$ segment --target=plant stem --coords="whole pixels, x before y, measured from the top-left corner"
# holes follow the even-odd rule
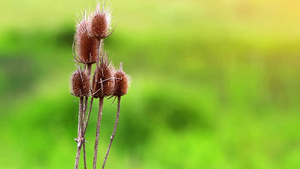
[[[103,99],[103,98],[104,97],[100,97],[99,100],[99,108],[98,115],[97,124],[96,137],[95,141],[94,154],[93,165],[93,169],[96,169],[97,158],[98,146],[99,141],[100,129],[101,122],[102,116]]]
[[[92,95],[90,103],[89,112],[84,126],[84,130],[83,134],[85,135],[87,129],[90,116],[92,108],[93,101],[94,97]]]
[[[83,111],[84,119],[85,119],[87,109],[88,101],[88,96],[85,96],[84,101],[84,107]]]
[[[78,169],[79,160],[81,148],[81,145],[78,140],[77,146],[77,150],[75,162],[75,169]]]
[[[92,64],[87,64],[87,71],[89,77],[91,73],[91,70]]]
[[[75,161],[75,169],[79,169],[78,168],[80,153],[82,145],[82,132],[83,126],[82,122],[83,118],[83,97],[80,97],[79,107],[78,120],[78,129],[77,146],[77,151]]]
[[[102,169],[104,169],[106,162],[111,146],[114,139],[118,123],[119,119],[120,110],[120,106],[121,96],[118,96],[118,104],[117,111],[116,120],[113,132],[111,136],[111,138],[108,149],[107,150],[106,154],[102,167]]]
[[[84,169],[87,169],[86,158],[86,151],[85,142],[85,138],[83,141],[83,145],[84,159]]]
[[[89,78],[90,78],[91,70],[92,66],[93,65],[88,63],[85,65],[87,72]],[[87,107],[88,103],[88,96],[85,97],[84,110],[84,115],[86,116]]]
[[[78,160],[76,157],[77,163],[77,167],[78,169],[78,164],[80,155],[80,151],[82,146],[83,146],[83,151],[84,163],[84,167],[85,169],[87,168],[86,159],[86,155],[85,138],[86,128],[89,118],[92,106],[90,106],[89,113],[88,117],[86,117],[87,108],[88,102],[88,96],[83,97],[85,98],[81,97],[80,99],[84,99],[82,101],[80,100],[82,103],[84,102],[82,110],[80,117],[81,118],[80,125],[80,132],[81,138],[80,142],[79,139],[77,140],[80,145],[77,147],[81,147],[79,148]],[[86,63],[85,68],[87,71],[89,77],[90,77],[91,69],[92,64],[87,64]],[[91,102],[92,104],[92,99]]]
[[[82,123],[84,124],[83,128],[84,132],[83,130],[83,136],[85,136],[87,123],[88,123],[92,107],[93,100],[93,96],[92,96],[90,105],[88,117],[86,117],[88,101],[88,96],[85,97],[84,110],[84,120],[86,120]],[[89,78],[91,73],[92,64],[86,64],[87,66],[86,68]]]
[[[103,54],[104,50],[104,40],[102,39],[100,39],[99,50],[99,54],[101,57],[104,53]]]

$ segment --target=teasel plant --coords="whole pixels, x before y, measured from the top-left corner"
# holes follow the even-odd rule
[[[109,145],[106,153],[105,158],[103,162],[102,169],[104,169],[109,152],[113,141],[115,136],[118,123],[119,119],[120,112],[121,96],[125,95],[127,93],[129,82],[129,77],[123,70],[123,65],[121,62],[119,69],[120,70],[115,71],[114,76],[114,89],[111,97],[115,97],[115,100],[117,97],[117,110],[116,119],[113,132],[111,136]]]
[[[123,70],[123,65],[121,62],[119,70],[115,70],[104,49],[104,39],[111,35],[115,31],[111,27],[111,16],[110,11],[105,6],[105,0],[104,1],[101,9],[99,1],[97,3],[95,11],[88,16],[86,10],[76,26],[76,29],[72,48],[74,59],[77,69],[71,76],[71,94],[79,98],[79,103],[77,137],[75,140],[77,143],[77,148],[75,160],[75,165],[74,169],[78,169],[81,149],[83,149],[84,168],[87,169],[86,156],[86,143],[85,136],[92,110],[93,100],[99,98],[99,107],[97,117],[96,133],[95,140],[93,162],[93,169],[96,169],[97,165],[97,160],[99,140],[104,98],[106,97],[110,98],[115,97],[118,101],[116,120],[113,132],[110,138],[110,142],[101,168],[104,169],[111,146],[116,132],[120,111],[120,104],[121,96],[126,95],[129,85],[129,77]],[[96,66],[95,70],[92,75],[92,65]],[[89,97],[90,98],[89,111],[88,109],[88,105]]]

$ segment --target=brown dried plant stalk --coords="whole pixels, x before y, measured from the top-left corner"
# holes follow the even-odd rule
[[[82,142],[81,144],[82,138],[81,125],[83,110],[83,97],[80,97],[79,108],[78,126],[78,136],[76,142],[77,140],[77,149],[76,158],[75,165],[75,169],[78,169],[79,160],[81,148]]]
[[[105,97],[112,95],[114,88],[114,83],[115,83],[113,75],[113,69],[110,63],[109,63],[106,55],[101,56],[101,62],[99,66],[96,68],[93,79],[93,97],[98,98],[99,98],[99,107],[97,124],[96,135],[94,151],[93,168],[94,169],[96,169],[97,163],[98,146],[99,140],[100,128],[102,116],[102,109],[104,96]]]
[[[115,136],[118,123],[119,119],[120,112],[121,96],[124,96],[127,92],[129,81],[128,77],[123,70],[123,65],[121,62],[119,70],[114,73],[114,80],[115,84],[114,89],[112,96],[115,96],[118,100],[117,112],[116,119],[113,132],[111,136],[110,142],[108,148],[103,162],[102,169],[104,169],[108,156],[111,146]]]
[[[127,93],[128,83],[128,76],[123,72],[121,63],[120,70],[116,71],[108,60],[108,56],[104,51],[104,39],[114,33],[110,26],[110,14],[109,10],[103,8],[100,11],[100,5],[98,2],[96,9],[88,18],[85,12],[82,18],[76,26],[76,31],[72,48],[75,61],[78,65],[83,64],[83,71],[79,65],[78,68],[72,75],[71,82],[71,92],[74,96],[79,97],[79,105],[77,137],[75,140],[77,143],[77,147],[75,161],[75,169],[78,169],[79,165],[79,161],[81,153],[81,149],[83,149],[84,168],[87,169],[86,145],[85,136],[90,118],[94,99],[99,98],[99,105],[96,129],[93,163],[93,169],[96,169],[97,165],[97,161],[99,141],[102,117],[102,114],[104,98],[110,96],[118,98],[118,106],[116,120],[114,128],[102,167],[104,169],[110,149],[115,136],[120,114],[120,103],[121,97]],[[92,65],[96,63],[96,68],[92,75]],[[89,97],[91,97],[89,106],[88,108]],[[91,82],[91,77],[93,77]]]
[[[72,76],[72,94],[75,96],[80,98],[79,105],[78,122],[78,126],[77,139],[75,139],[77,142],[77,149],[75,161],[75,169],[79,168],[78,167],[79,160],[82,144],[85,140],[83,135],[84,117],[84,97],[89,95],[89,91],[90,81],[89,77],[83,70],[79,69],[73,73]]]
[[[109,145],[106,153],[102,167],[102,169],[104,169],[108,156],[111,146],[115,136],[118,123],[119,119],[120,111],[120,106],[121,96],[118,96],[118,103],[117,110],[116,121],[114,127],[113,133],[112,133]]]
[[[100,128],[102,117],[102,111],[103,103],[103,99],[101,96],[99,99],[99,107],[98,116],[97,123],[96,136],[94,150],[93,166],[93,169],[96,169],[97,165],[97,160],[98,146],[99,142]]]

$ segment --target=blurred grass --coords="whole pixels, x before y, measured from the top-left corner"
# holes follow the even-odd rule
[[[107,164],[107,168],[169,169],[214,168],[256,168],[299,168],[300,148],[299,120],[300,82],[300,22],[299,1],[239,1],[235,0],[225,1],[160,1],[156,0],[147,2],[130,0],[125,2],[114,0],[112,5],[114,22],[117,26],[114,34],[105,41],[106,47],[116,67],[119,62],[124,62],[124,69],[132,76],[132,83],[128,95],[123,97],[120,124]],[[75,68],[72,58],[71,47],[76,17],[82,10],[92,8],[95,1],[27,1],[0,1],[0,93],[0,125],[1,129],[0,162],[2,168],[68,168],[73,167],[76,143],[72,140],[76,135],[76,124],[78,100],[69,94],[69,77]],[[101,137],[99,162],[103,159],[113,127],[116,106],[107,101],[105,105]],[[89,130],[87,134],[88,146],[88,159],[92,157],[95,120],[97,107],[95,103]]]

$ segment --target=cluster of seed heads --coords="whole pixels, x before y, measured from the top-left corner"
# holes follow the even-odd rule
[[[111,63],[108,61],[108,57],[106,53],[102,52],[101,53],[103,44],[102,40],[112,34],[112,32],[109,33],[110,28],[110,20],[111,16],[108,10],[104,11],[100,11],[99,5],[96,10],[88,19],[85,13],[82,20],[77,24],[76,29],[76,33],[74,38],[76,55],[74,57],[76,62],[84,64],[88,69],[88,66],[97,63],[92,82],[92,86],[90,86],[90,79],[89,70],[83,70],[79,69],[73,73],[72,78],[71,86],[72,94],[77,97],[86,96],[90,95],[89,89],[91,89],[92,95],[95,98],[110,96],[122,96],[127,93],[128,83],[128,77],[122,69],[122,64],[119,69],[120,70],[115,70]]]
[[[86,168],[85,139],[85,134],[91,112],[93,101],[93,99],[99,98],[99,108],[96,132],[95,148],[94,153],[93,169],[96,169],[97,155],[100,130],[100,126],[102,115],[103,98],[109,96],[118,98],[118,105],[116,121],[114,131],[111,137],[111,141],[104,160],[102,168],[104,168],[105,164],[115,133],[118,122],[120,107],[120,97],[126,94],[129,86],[129,77],[123,70],[123,65],[121,62],[119,69],[115,70],[108,58],[107,54],[104,50],[104,39],[111,35],[113,31],[111,28],[111,15],[109,10],[104,8],[104,4],[102,9],[100,9],[100,4],[97,2],[96,10],[88,16],[85,13],[76,26],[76,30],[73,45],[73,53],[75,62],[78,68],[71,76],[71,94],[80,98],[78,122],[78,138],[74,139],[77,141],[77,151],[75,163],[75,169],[78,168],[79,159],[82,146],[83,146],[84,160],[84,167]],[[89,97],[91,96],[89,113],[87,112],[88,102]],[[92,72],[92,65],[96,65],[94,72]]]
[[[92,83],[92,87],[90,81],[90,77],[87,72],[87,71],[79,69],[75,71],[72,75],[71,84],[71,94],[77,97],[88,97],[91,95],[95,98],[110,96],[122,96],[126,94],[129,86],[128,81],[129,83],[128,75],[126,75],[122,68],[122,64],[120,64],[119,70],[114,70],[114,68],[107,60],[107,56],[103,55],[100,60],[101,61],[99,66],[97,65],[93,76]]]

